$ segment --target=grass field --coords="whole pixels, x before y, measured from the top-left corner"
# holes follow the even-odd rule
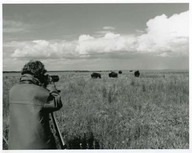
[[[141,75],[139,78],[135,78],[129,71],[124,72],[117,78],[108,78],[108,72],[101,72],[102,78],[100,79],[91,79],[90,76],[91,72],[58,72],[60,79],[56,86],[61,90],[61,94],[63,103],[63,108],[59,111],[56,114],[60,129],[67,144],[68,148],[77,149],[95,148],[100,149],[160,149],[164,148],[169,149],[185,149],[189,148],[189,72],[173,71],[141,71]],[[3,131],[6,138],[8,133],[8,91],[19,79],[19,74],[7,73],[3,73]]]

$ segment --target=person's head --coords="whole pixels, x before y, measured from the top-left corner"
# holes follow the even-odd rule
[[[41,82],[43,83],[44,76],[47,71],[45,68],[43,63],[37,60],[31,60],[27,63],[26,63],[22,69],[21,73],[22,75],[26,74],[30,74],[34,76],[36,78]]]

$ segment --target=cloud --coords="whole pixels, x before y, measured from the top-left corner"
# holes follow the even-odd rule
[[[93,54],[100,53],[106,53],[124,51],[132,51],[133,47],[132,47],[136,40],[134,36],[132,35],[122,36],[119,34],[109,32],[104,35],[104,36],[97,38],[89,35],[85,35],[85,34],[79,36],[78,40],[68,41],[65,40],[59,41],[35,40],[31,41],[22,42],[18,42],[14,41],[9,43],[4,44],[4,47],[14,47],[14,45],[16,49],[14,51],[11,56],[15,58],[70,58],[75,57],[73,58],[82,57],[89,57]]]
[[[17,41],[16,46],[19,46],[14,52],[11,56],[15,58],[51,58],[59,58],[66,57],[75,56],[78,54],[76,53],[75,52],[75,44],[72,42],[62,41],[58,42],[52,41],[54,42],[43,40],[35,40],[33,41],[29,41],[24,43],[22,42],[18,42]]]
[[[30,26],[24,23],[19,21],[9,20],[4,20],[3,23],[3,32],[6,33],[10,33],[23,32],[27,32],[28,31]]]
[[[108,33],[111,33],[111,31],[115,30],[115,27],[109,26],[104,26],[102,29],[102,30],[96,32],[96,34],[99,34],[99,36],[102,36]]]
[[[91,39],[86,40],[82,41],[78,41],[77,43],[76,50],[79,54],[89,54],[89,55],[97,53],[107,53],[111,52],[126,51],[132,51],[133,47],[132,47],[135,41],[136,40],[134,36],[130,35],[124,36],[119,35],[121,34],[117,34],[110,32],[108,32],[102,37],[97,38],[91,37]],[[80,37],[82,37],[81,35]],[[88,35],[87,37],[89,37]]]
[[[169,53],[183,54],[187,54],[188,53],[189,25],[189,11],[178,14],[175,14],[169,18],[164,14],[160,16],[156,16],[155,18],[149,20],[146,24],[147,26],[146,33],[139,36],[137,42],[138,46],[137,47],[137,51],[142,52],[158,52],[164,56]]]
[[[79,38],[80,43],[82,41],[93,40],[95,38],[89,35],[80,35]]]
[[[96,33],[100,35],[101,36],[105,35],[107,33],[112,31],[105,30],[101,30],[103,31],[97,31]]]
[[[167,56],[173,56],[188,55],[189,33],[189,26],[188,28],[189,20],[189,11],[178,14],[174,14],[172,17],[168,17],[164,14],[153,18],[146,22],[147,28],[138,35],[138,33],[130,35],[127,34],[123,35],[118,33],[107,31],[99,36],[92,36],[88,34],[84,34],[80,35],[77,39],[71,41],[61,40],[53,41],[41,40],[37,40],[25,42],[12,42],[6,45],[10,45],[15,46],[15,49],[11,56],[15,58],[48,58],[52,59],[57,58],[89,58],[93,55],[98,54],[115,53],[119,53],[126,52],[124,53],[147,54],[151,54],[164,57]],[[110,30],[113,28],[111,27],[103,27],[103,29]]]
[[[111,26],[105,26],[104,25],[103,30],[115,30],[115,28]]]

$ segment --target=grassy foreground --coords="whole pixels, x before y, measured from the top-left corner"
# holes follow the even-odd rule
[[[60,79],[56,86],[61,90],[61,94],[63,103],[63,108],[55,114],[56,116],[63,136],[67,144],[68,148],[77,149],[95,148],[98,149],[158,149],[164,148],[169,149],[185,149],[189,148],[189,72],[162,72],[154,71],[152,72],[141,72],[141,77],[135,78],[129,71],[119,75],[119,78],[108,78],[107,72],[101,72],[102,78],[100,79],[91,79],[90,74],[92,72],[67,72],[59,73]],[[3,78],[3,128],[5,137],[7,138],[8,130],[8,90],[19,80],[19,75],[4,73]]]

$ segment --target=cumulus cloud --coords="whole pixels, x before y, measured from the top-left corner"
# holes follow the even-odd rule
[[[11,57],[20,58],[55,58],[76,57],[89,57],[89,55],[97,53],[106,53],[122,51],[131,51],[134,49],[133,45],[135,42],[136,38],[132,35],[121,36],[120,34],[117,34],[109,32],[110,33],[107,33],[103,36],[98,38],[88,35],[82,34],[84,35],[80,35],[78,39],[73,41],[64,41],[66,40],[59,41],[54,41],[38,40],[23,42],[17,42],[15,41],[8,44],[5,44],[5,46],[15,46],[16,48],[13,53]]]
[[[89,35],[80,35],[79,38],[80,43],[82,41],[93,40],[95,38]]]
[[[117,34],[109,32],[110,33],[106,33],[103,37],[96,38],[92,37],[93,38],[83,41],[79,41],[77,42],[76,51],[81,54],[85,54],[102,53],[116,52],[121,51],[132,51],[133,47],[133,43],[134,44],[136,39],[135,38],[133,35],[122,36],[119,34]],[[88,35],[87,37],[89,37]]]
[[[76,53],[75,52],[75,46],[73,43],[73,42],[62,41],[58,42],[54,42],[43,40],[33,40],[35,41],[24,42],[26,43],[21,42],[17,42],[15,46],[19,46],[14,52],[12,55],[12,57],[19,58],[59,58],[72,56],[76,56],[78,54]]]
[[[157,16],[147,21],[146,25],[147,27],[144,32],[140,33],[140,35],[136,34],[128,35],[129,34],[123,35],[118,33],[107,31],[100,36],[92,36],[88,34],[84,34],[80,35],[77,39],[70,41],[63,40],[57,41],[37,40],[25,42],[12,42],[12,46],[13,44],[16,46],[12,57],[19,58],[28,58],[32,57],[47,58],[56,58],[89,57],[94,54],[101,53],[109,53],[113,52],[117,53],[122,52],[133,53],[147,53],[154,54],[160,56],[183,55],[187,55],[189,48],[188,49],[189,29],[188,25],[189,23],[189,11],[178,14],[174,14],[173,16],[169,17],[163,14],[164,15]],[[112,30],[114,27],[103,27],[104,30]]]
[[[186,54],[188,51],[189,28],[189,11],[178,14],[176,14],[168,18],[165,14],[161,15],[149,20],[146,24],[147,26],[146,33],[138,37],[137,45],[137,50],[141,52],[158,52],[163,55],[170,53],[168,52],[173,53]]]

